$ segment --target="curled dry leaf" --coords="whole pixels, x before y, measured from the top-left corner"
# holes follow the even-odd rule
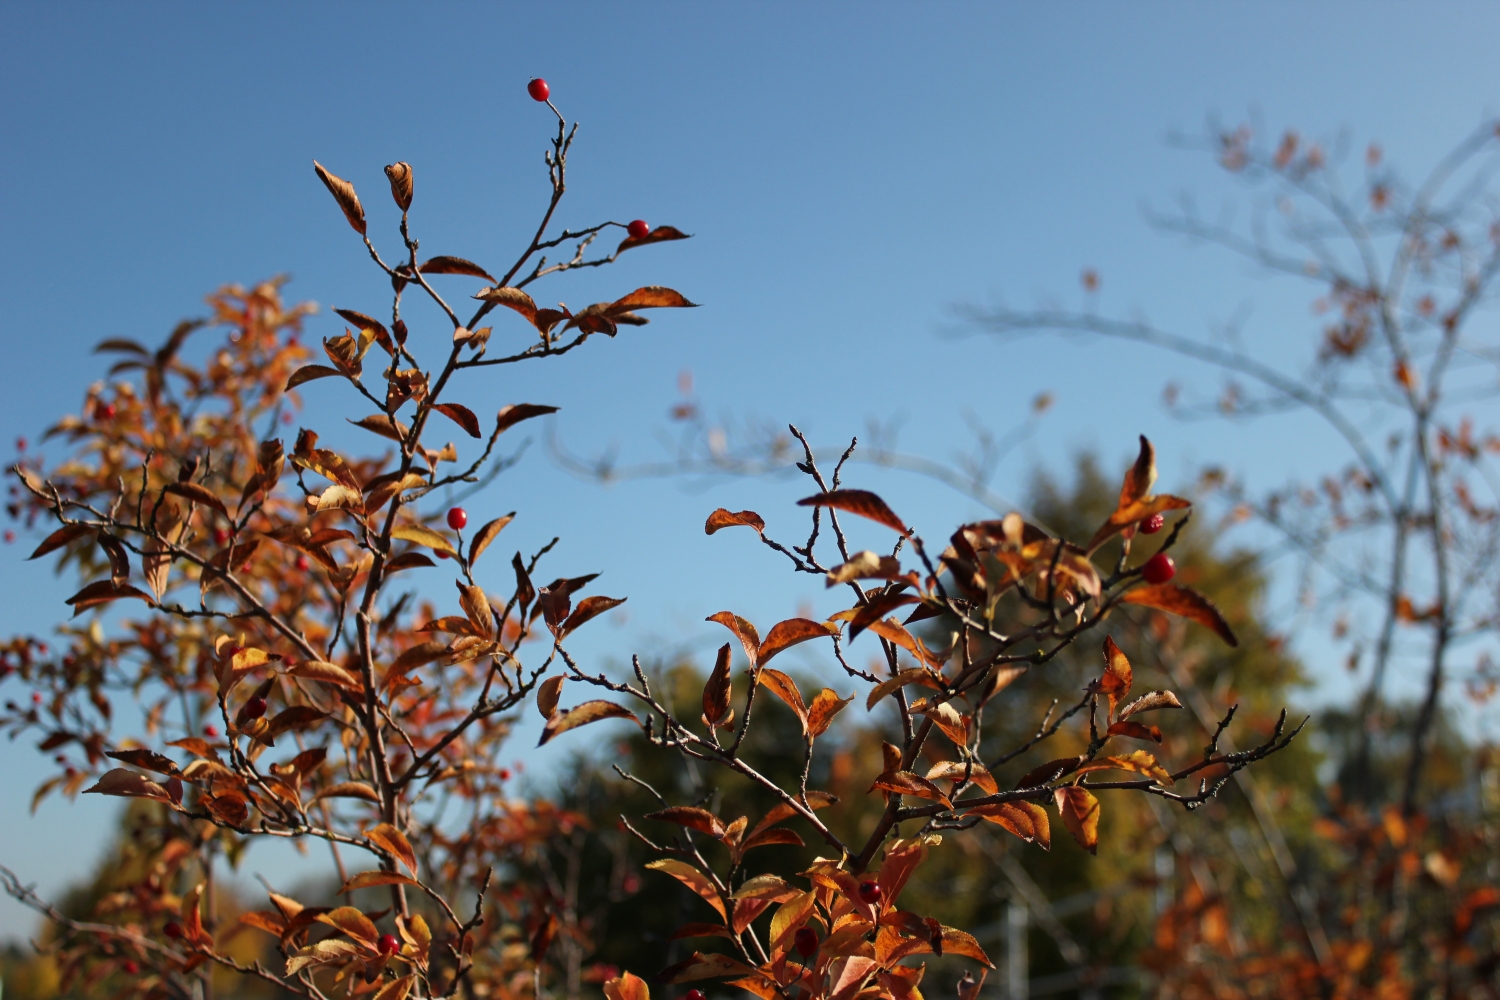
[[[1143,740],[1148,740],[1159,744],[1163,743],[1163,735],[1159,727],[1131,721],[1119,721],[1108,726],[1107,735],[1112,736],[1123,736]]]
[[[1098,690],[1108,696],[1108,717],[1113,720],[1117,703],[1129,693],[1133,678],[1133,671],[1130,663],[1111,637],[1106,637],[1104,644],[1105,669],[1098,684]]]
[[[957,782],[970,781],[990,795],[998,794],[999,790],[997,783],[984,766],[974,762],[954,761],[936,763],[925,776],[929,781],[950,780]]]
[[[366,223],[363,208],[352,184],[333,174],[314,160],[315,171],[336,200],[352,228],[362,236],[366,234]]]
[[[313,796],[313,801],[330,798],[353,798],[377,804],[381,802],[380,796],[373,787],[363,782],[351,781],[338,783],[323,789]]]
[[[27,559],[35,559],[61,548],[74,541],[94,533],[97,529],[83,523],[71,523],[63,526],[50,534],[33,552]]]
[[[809,736],[816,737],[822,735],[830,726],[834,717],[853,700],[853,695],[840,699],[832,689],[823,688],[815,698],[807,711],[807,724]]]
[[[538,309],[532,297],[523,290],[507,286],[486,288],[477,293],[474,298],[510,308],[520,314],[529,322],[537,326]]]
[[[910,531],[901,520],[878,495],[870,491],[858,490],[835,490],[797,501],[799,506],[829,507],[846,511],[875,521],[909,537]]]
[[[482,437],[478,418],[471,410],[457,403],[440,403],[432,408],[457,423],[462,429],[472,437],[477,438]]]
[[[219,512],[224,517],[228,518],[228,512],[222,500],[210,490],[199,484],[188,482],[174,482],[167,484],[164,488],[164,492],[171,493],[184,497],[194,503],[209,507]]]
[[[411,524],[401,524],[392,529],[391,537],[398,540],[407,541],[446,553],[451,556],[457,556],[458,552],[448,538],[439,532],[421,525]]]
[[[646,983],[638,977],[626,971],[622,976],[607,980],[602,985],[602,990],[607,1000],[650,1000],[649,990]]]
[[[128,768],[115,768],[102,775],[93,786],[82,790],[83,792],[126,797],[142,797],[170,803],[172,799],[164,787],[141,774]]]
[[[149,595],[135,587],[128,585],[120,586],[111,579],[93,582],[68,599],[64,602],[74,607],[74,617],[88,609],[122,598],[136,598],[144,601],[149,605],[154,603]]]
[[[615,252],[616,256],[628,249],[657,242],[678,240],[691,238],[690,234],[686,234],[671,226],[658,226],[642,237],[628,237],[620,243]]]
[[[890,579],[902,576],[899,560],[892,556],[882,556],[869,549],[855,554],[846,562],[832,569],[827,573],[826,586],[831,587],[858,579]]]
[[[1121,708],[1118,714],[1118,719],[1122,721],[1128,719],[1139,712],[1165,708],[1182,708],[1181,704],[1174,692],[1162,690],[1150,692],[1138,698]]]
[[[417,875],[417,863],[415,854],[402,831],[389,823],[382,823],[364,833],[370,842],[383,850],[405,866],[413,875]]]
[[[727,955],[716,953],[709,954],[694,952],[690,958],[662,970],[658,975],[659,981],[674,984],[731,976],[758,976],[757,970]]]
[[[918,597],[890,589],[870,594],[866,604],[851,608],[832,616],[834,620],[844,620],[849,622],[848,636],[851,641],[861,632],[897,608],[921,602]]]
[[[354,310],[336,308],[334,311],[357,329],[373,338],[389,354],[394,355],[396,351],[396,346],[388,329],[380,322],[372,317]]]
[[[1042,787],[1077,770],[1085,759],[1079,756],[1052,760],[1030,771],[1016,783],[1016,789],[1025,789]]]
[[[1170,583],[1138,586],[1126,592],[1121,598],[1121,602],[1153,608],[1181,616],[1211,629],[1231,647],[1238,647],[1237,639],[1218,607],[1204,596],[1191,588]]]
[[[538,687],[536,702],[537,709],[544,719],[550,719],[555,713],[561,690],[566,680],[562,675],[546,678]]]
[[[414,191],[414,180],[412,168],[409,163],[403,162],[387,165],[384,169],[390,183],[392,195],[394,200],[403,213],[409,210],[412,203]]]
[[[704,620],[720,623],[730,630],[740,641],[745,651],[752,669],[757,666],[759,649],[761,644],[758,633],[754,625],[747,620],[727,611],[722,611],[710,616]]]
[[[715,728],[729,712],[732,692],[730,663],[731,659],[731,647],[727,642],[719,649],[714,668],[705,686],[702,697],[703,714],[707,725]]]
[[[904,686],[911,684],[917,684],[936,690],[942,690],[943,686],[940,679],[927,669],[921,668],[910,668],[902,671],[880,683],[870,691],[867,697],[867,712],[883,698]]]
[[[543,745],[562,733],[587,724],[609,718],[629,718],[632,722],[637,721],[634,715],[628,709],[607,700],[592,700],[552,716],[543,730],[538,746]]]
[[[1100,809],[1098,801],[1087,789],[1077,786],[1066,786],[1055,790],[1054,795],[1055,802],[1067,828],[1079,845],[1093,854],[1097,854],[1098,828]]]
[[[326,661],[308,660],[288,665],[286,671],[288,675],[304,679],[318,681],[356,691],[364,690],[358,677],[343,667]]]
[[[591,596],[582,600],[562,624],[558,631],[559,641],[592,619],[624,603],[626,598],[617,599],[604,596]]]
[[[765,525],[763,520],[756,512],[747,510],[736,512],[731,512],[724,508],[717,508],[707,519],[705,526],[705,534],[711,535],[723,528],[734,526],[749,526],[758,532],[763,533]]]

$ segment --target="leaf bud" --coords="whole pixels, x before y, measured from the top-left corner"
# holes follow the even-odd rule
[[[384,169],[390,183],[393,198],[398,206],[404,212],[408,211],[412,202],[414,190],[413,185],[413,174],[411,166],[403,161],[385,167]]]

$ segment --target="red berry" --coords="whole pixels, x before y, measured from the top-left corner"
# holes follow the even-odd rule
[[[392,955],[399,951],[400,945],[397,939],[394,935],[388,933],[382,935],[379,939],[378,947],[380,952],[385,955]]]
[[[129,975],[136,975],[139,971],[139,965],[133,960],[127,959],[122,964],[122,971]]]
[[[259,718],[265,714],[267,707],[267,703],[265,698],[257,696],[250,699],[244,707],[244,715],[246,719],[254,719]]]
[[[1139,531],[1143,534],[1149,535],[1159,532],[1164,526],[1164,519],[1162,515],[1158,513],[1151,516],[1140,522]]]
[[[499,772],[499,776],[502,781],[508,781],[512,775],[509,769],[502,768]]]
[[[540,78],[533,78],[529,83],[527,89],[528,94],[536,101],[540,102],[544,102],[548,100],[550,94],[550,90],[549,86],[545,80]]]
[[[634,239],[642,239],[648,235],[651,231],[649,226],[644,220],[638,219],[629,223],[627,229],[628,235]]]
[[[881,888],[877,882],[873,881],[862,881],[858,887],[858,891],[860,899],[867,903],[874,904],[880,900],[882,893]]]
[[[685,995],[684,1000],[706,1000],[705,995],[701,990],[693,989]]]
[[[183,929],[181,925],[175,921],[170,921],[165,924],[163,931],[168,938],[176,939],[181,938],[183,934]]]
[[[1143,577],[1149,584],[1162,584],[1172,579],[1176,572],[1174,562],[1168,554],[1159,552],[1148,560],[1143,566]]]
[[[450,558],[450,556],[448,552],[442,549],[435,549],[434,552],[435,556],[440,560],[446,560]]]
[[[215,725],[211,724],[205,726],[203,731],[206,736],[210,738],[215,738],[219,736],[219,730]]]
[[[117,412],[114,404],[101,401],[95,405],[94,412],[94,416],[95,420],[101,422],[110,420],[114,418]]]
[[[449,527],[455,530],[462,530],[467,524],[467,513],[462,507],[453,507],[447,513],[446,519]]]
[[[44,699],[40,692],[33,692],[31,699],[33,704],[40,705]]]
[[[13,530],[6,530],[4,533],[4,541],[8,544],[13,543],[15,539],[15,534]]]
[[[26,451],[28,446],[28,440],[23,436],[16,439],[16,450],[20,452]]]
[[[213,537],[215,544],[222,546],[229,540],[229,532],[223,528],[215,528],[213,532]]]
[[[805,926],[797,930],[794,939],[794,946],[797,952],[804,957],[810,957],[817,952],[819,944],[816,932],[811,928]]]
[[[311,563],[307,556],[305,555],[299,555],[295,564],[297,570],[304,572],[309,571]]]
[[[71,766],[65,767],[65,776],[69,778],[75,777],[78,772],[76,768]]]

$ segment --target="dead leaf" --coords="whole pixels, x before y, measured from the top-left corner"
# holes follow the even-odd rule
[[[544,745],[557,735],[572,729],[594,722],[611,718],[626,718],[637,721],[632,712],[617,704],[604,700],[591,700],[551,717],[546,725],[537,746]]]
[[[1099,691],[1108,696],[1108,718],[1113,719],[1117,703],[1129,693],[1133,678],[1133,671],[1130,663],[1111,637],[1106,637],[1104,644],[1105,669],[1098,685]]]
[[[363,208],[352,184],[333,174],[314,160],[315,171],[336,200],[352,228],[362,236],[366,234],[366,223]]]
[[[539,685],[536,702],[537,709],[544,719],[550,719],[555,713],[561,690],[566,679],[561,675],[548,678]]]
[[[1173,692],[1163,690],[1150,692],[1138,698],[1121,708],[1117,719],[1124,721],[1139,712],[1165,708],[1182,708],[1181,703]]]
[[[704,718],[710,727],[716,727],[725,717],[729,710],[732,692],[730,661],[730,646],[727,642],[718,651],[715,666],[705,686],[702,696]]]
[[[639,237],[628,236],[625,240],[620,243],[615,252],[616,255],[632,248],[658,242],[686,239],[691,237],[672,226],[659,226],[643,236]]]
[[[694,829],[718,839],[723,839],[725,834],[725,824],[716,816],[707,810],[695,807],[676,806],[646,814],[645,818],[668,822]]]
[[[952,808],[952,804],[948,797],[932,782],[911,771],[897,770],[885,772],[877,776],[870,790],[880,789],[894,793],[911,795],[941,803],[948,808]]]
[[[730,630],[740,641],[746,653],[752,669],[756,668],[761,643],[755,626],[747,620],[727,611],[722,611],[710,616],[704,620],[720,623]]]
[[[418,271],[425,274],[441,274],[477,277],[492,282],[496,280],[478,265],[464,259],[452,256],[436,256],[419,265]]]
[[[783,621],[774,626],[758,649],[755,661],[759,667],[763,667],[772,657],[790,647],[812,639],[832,636],[837,634],[837,630],[825,624],[802,618],[796,618]]]
[[[807,725],[809,735],[816,737],[822,735],[830,726],[834,717],[853,700],[853,695],[841,700],[832,689],[823,688],[815,698],[807,711]]]
[[[865,550],[854,555],[846,562],[832,569],[827,573],[826,586],[831,587],[858,579],[890,579],[902,576],[899,560],[892,556],[882,556],[870,550]]]
[[[141,774],[128,768],[115,768],[100,776],[94,785],[82,792],[125,797],[142,797],[170,803],[172,799],[164,787]]]
[[[1097,799],[1086,789],[1079,786],[1066,786],[1055,790],[1054,797],[1056,805],[1068,829],[1078,843],[1092,854],[1097,854],[1098,828],[1100,809]]]
[[[645,867],[652,870],[661,871],[677,879],[706,901],[727,921],[728,917],[724,901],[710,879],[695,867],[685,862],[674,859],[660,859],[649,863]]]
[[[1146,584],[1130,589],[1120,599],[1122,603],[1135,604],[1153,608],[1181,616],[1205,626],[1215,632],[1231,647],[1237,647],[1239,642],[1218,608],[1204,596],[1191,588],[1170,583],[1152,585]]]
[[[481,527],[474,535],[470,542],[468,562],[471,567],[498,535],[515,517],[515,511],[504,516],[490,521]]]
[[[755,675],[757,682],[773,692],[794,711],[801,725],[804,736],[808,731],[808,713],[804,702],[793,680],[783,672],[769,668],[761,668]]]
[[[510,404],[501,408],[497,416],[497,433],[501,433],[520,422],[558,411],[558,407],[545,405],[529,404]]]
[[[415,855],[405,835],[396,827],[388,823],[382,823],[365,832],[365,837],[373,844],[385,851],[402,864],[415,876],[417,872],[417,863]]]
[[[562,624],[558,631],[559,641],[593,618],[624,603],[627,599],[618,599],[602,596],[591,596],[582,600]]]
[[[904,535],[910,536],[910,531],[901,520],[877,494],[862,490],[835,490],[797,501],[799,506],[832,507],[871,519]]]
[[[731,512],[724,508],[719,508],[710,514],[705,525],[705,534],[711,535],[723,528],[733,526],[750,526],[759,533],[763,533],[765,525],[763,520],[756,512],[747,510],[738,512]]]

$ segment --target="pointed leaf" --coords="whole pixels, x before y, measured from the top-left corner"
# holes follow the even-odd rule
[[[871,519],[904,535],[910,536],[910,531],[899,518],[877,494],[862,490],[836,490],[799,500],[797,505],[831,507]]]
[[[1092,854],[1097,854],[1098,828],[1100,809],[1097,799],[1086,789],[1079,786],[1066,786],[1055,790],[1054,795],[1056,805],[1068,829],[1078,843]]]
[[[477,416],[467,408],[457,403],[444,403],[433,406],[434,410],[450,418],[472,437],[477,438],[481,437],[481,432]]]
[[[601,614],[626,602],[625,598],[618,599],[602,596],[593,596],[582,599],[559,629],[558,636],[560,641],[584,624]]]
[[[491,276],[480,266],[464,259],[452,256],[436,256],[420,264],[417,271],[426,274],[442,274],[478,277],[493,283],[496,279]]]
[[[592,700],[553,716],[545,726],[538,746],[544,745],[557,735],[583,725],[609,718],[628,718],[632,721],[638,721],[630,711],[619,705],[605,700]]]
[[[911,795],[941,803],[946,807],[951,808],[952,804],[948,797],[932,782],[910,771],[898,770],[884,772],[876,778],[871,787],[872,792],[876,788],[895,793]]]
[[[550,719],[555,713],[561,690],[566,679],[561,675],[548,678],[539,685],[537,694],[536,705],[538,710],[544,719]]]
[[[708,617],[705,621],[712,621],[724,625],[740,640],[752,668],[757,667],[759,650],[761,643],[755,626],[747,620],[727,611],[722,611]]]
[[[668,822],[694,829],[718,839],[723,839],[725,832],[725,826],[719,818],[707,810],[695,807],[677,806],[646,814],[645,818]]]
[[[1130,663],[1111,637],[1106,637],[1104,644],[1105,669],[1099,682],[1099,691],[1108,696],[1108,717],[1112,719],[1118,702],[1128,695],[1133,681],[1133,671]]]
[[[659,308],[696,307],[696,305],[674,290],[663,286],[646,286],[636,290],[610,304],[609,311],[617,313],[647,308]]]
[[[819,693],[808,708],[807,716],[808,733],[814,737],[822,735],[830,726],[834,717],[853,700],[853,695],[841,700],[832,689],[824,688]]]
[[[646,868],[663,872],[677,879],[707,902],[727,921],[727,910],[721,896],[708,877],[691,865],[675,859],[660,859],[646,864]]]
[[[1184,617],[1207,627],[1216,633],[1232,648],[1238,645],[1237,638],[1218,608],[1204,596],[1191,588],[1170,583],[1138,586],[1126,592],[1121,598],[1121,602],[1154,608]]]
[[[489,521],[476,532],[470,542],[468,561],[471,567],[498,535],[515,517],[515,511],[505,516]]]
[[[837,635],[837,630],[830,626],[804,618],[796,618],[783,621],[774,626],[759,647],[755,659],[758,666],[763,667],[769,660],[780,652],[797,644],[813,639]]]
[[[766,687],[774,693],[794,711],[805,735],[808,731],[808,713],[804,702],[793,680],[787,675],[777,670],[769,668],[761,668],[755,675],[758,683]]]
[[[352,184],[333,174],[314,160],[315,171],[336,200],[352,228],[363,236],[366,232],[366,223],[363,208]]]
[[[100,776],[94,785],[83,790],[83,792],[126,797],[142,797],[170,803],[172,799],[164,787],[141,774],[128,768],[115,768]]]
[[[502,432],[520,422],[558,411],[558,407],[545,405],[529,404],[510,404],[501,408],[497,417],[497,433]]]
[[[765,525],[763,520],[756,512],[747,510],[738,512],[731,512],[724,508],[719,508],[709,515],[705,525],[705,533],[710,536],[723,528],[734,526],[750,526],[759,533],[763,533]]]
[[[396,827],[388,823],[382,823],[365,832],[365,836],[371,843],[384,850],[401,863],[415,876],[417,872],[417,863],[415,855],[405,835]]]
[[[730,661],[730,645],[726,642],[718,652],[715,666],[705,686],[702,696],[703,713],[708,725],[715,726],[723,719],[729,710],[732,692]]]
[[[1181,703],[1173,692],[1163,690],[1150,692],[1138,698],[1121,708],[1118,714],[1118,718],[1123,721],[1140,712],[1165,708],[1182,708]]]
[[[441,533],[425,526],[414,524],[401,524],[392,529],[391,534],[392,538],[417,544],[455,556],[458,554],[451,541]]]
[[[95,532],[97,528],[81,523],[73,523],[64,525],[53,532],[45,539],[27,559],[35,559],[54,551],[76,540]]]
[[[228,518],[227,510],[222,500],[210,490],[198,484],[190,482],[173,482],[164,487],[164,492],[171,493],[181,496],[195,503],[210,507]]]

